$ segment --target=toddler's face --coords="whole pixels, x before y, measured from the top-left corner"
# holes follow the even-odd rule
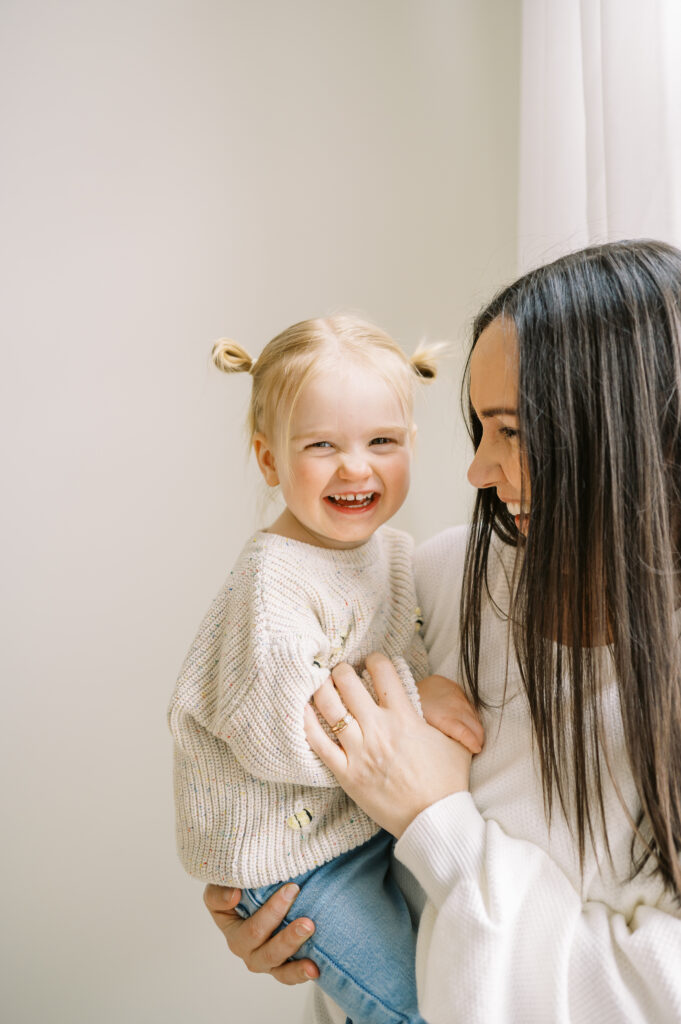
[[[306,385],[297,402],[292,419],[288,452],[289,472],[280,474],[279,483],[289,512],[310,536],[310,542],[336,548],[357,546],[367,540],[378,527],[392,517],[402,504],[408,492],[412,445],[414,431],[397,396],[388,383],[371,369],[340,363],[334,370],[322,372]]]

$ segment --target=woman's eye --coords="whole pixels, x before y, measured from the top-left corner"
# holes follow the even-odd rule
[[[384,445],[394,443],[394,439],[386,437],[378,437],[370,440],[370,445]]]
[[[516,429],[508,427],[500,427],[500,434],[508,439],[516,439],[519,435],[519,431]]]

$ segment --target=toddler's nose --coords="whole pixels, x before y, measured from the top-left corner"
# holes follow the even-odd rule
[[[343,457],[339,470],[339,476],[345,480],[359,480],[364,479],[370,475],[371,470],[366,459],[359,455],[354,455],[348,454]]]

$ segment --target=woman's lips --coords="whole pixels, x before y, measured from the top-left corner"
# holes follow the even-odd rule
[[[529,506],[523,505],[518,501],[506,501],[505,504],[510,514],[513,516],[516,527],[521,533],[526,534],[529,520]]]

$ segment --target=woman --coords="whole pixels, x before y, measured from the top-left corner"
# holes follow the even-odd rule
[[[586,249],[528,274],[500,293],[475,321],[468,371],[470,429],[476,451],[468,477],[479,491],[471,529],[446,531],[420,549],[417,580],[432,671],[459,677],[481,715],[487,740],[471,768],[461,747],[416,718],[401,696],[389,661],[377,655],[368,663],[381,703],[375,706],[349,667],[339,667],[316,695],[317,710],[332,724],[349,709],[356,718],[333,745],[311,712],[307,722],[309,742],[358,804],[398,838],[394,856],[425,889],[416,964],[421,1014],[432,1024],[459,1021],[678,1021],[681,1017],[681,658],[681,252],[660,242],[631,242]],[[314,970],[309,962],[283,963],[301,943],[296,924],[268,939],[281,917],[279,892],[257,921],[241,924],[229,916],[233,894],[210,889],[205,900],[234,950],[250,965],[292,984]],[[333,1020],[333,1008],[316,1006],[315,1021]]]

